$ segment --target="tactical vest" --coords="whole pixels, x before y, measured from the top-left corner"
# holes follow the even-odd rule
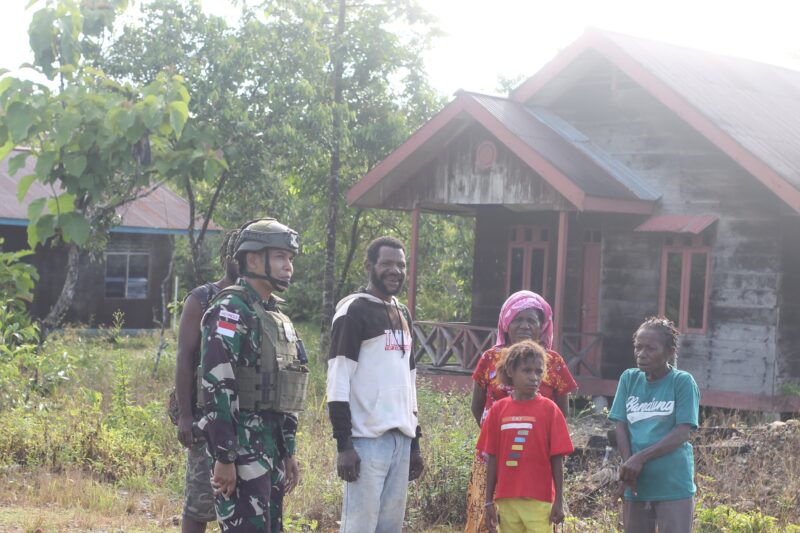
[[[239,409],[255,411],[297,412],[304,409],[307,391],[308,375],[308,368],[299,357],[298,343],[301,343],[289,318],[278,310],[268,311],[258,302],[252,302],[248,291],[243,287],[236,285],[223,289],[216,297],[215,301],[231,294],[236,294],[242,297],[255,312],[259,321],[261,336],[261,353],[256,366],[232,366],[238,389]]]

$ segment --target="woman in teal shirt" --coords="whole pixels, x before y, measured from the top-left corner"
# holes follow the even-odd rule
[[[689,439],[690,431],[698,426],[699,390],[691,374],[675,369],[679,333],[670,320],[662,317],[653,317],[646,320],[637,330],[633,338],[637,368],[628,369],[621,375],[609,418],[615,421],[618,446],[623,462],[619,474],[620,481],[625,487],[623,520],[625,533],[655,533],[657,525],[659,533],[686,533],[692,530],[695,488],[693,451]]]

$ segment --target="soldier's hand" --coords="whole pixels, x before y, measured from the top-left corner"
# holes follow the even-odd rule
[[[300,476],[299,464],[293,456],[288,456],[283,460],[284,472],[284,489],[286,495],[292,492],[299,482]]]
[[[179,416],[178,421],[177,435],[179,441],[183,446],[188,448],[192,446],[194,439],[192,431],[192,426],[194,421],[191,416]]]
[[[350,449],[339,452],[337,456],[337,472],[340,478],[348,482],[352,482],[358,479],[360,471],[360,458],[355,449]]]
[[[237,479],[236,474],[236,465],[233,463],[228,464],[215,461],[211,483],[215,496],[220,494],[229,499],[235,492]]]
[[[408,479],[411,481],[418,479],[422,473],[424,469],[424,462],[422,457],[419,451],[412,451],[410,456],[409,471],[409,475]]]

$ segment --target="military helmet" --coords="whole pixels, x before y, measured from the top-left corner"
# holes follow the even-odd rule
[[[297,232],[279,222],[273,218],[265,218],[252,221],[242,227],[236,239],[235,248],[235,256],[237,257],[244,252],[256,252],[268,248],[288,250],[296,254],[299,253],[299,240]]]

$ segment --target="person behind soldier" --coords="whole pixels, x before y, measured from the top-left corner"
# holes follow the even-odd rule
[[[235,254],[240,276],[235,285],[222,290],[203,317],[201,352],[203,417],[199,424],[207,439],[211,465],[211,485],[214,490],[216,516],[222,531],[239,533],[281,531],[281,524],[272,527],[269,503],[273,473],[280,471],[288,494],[299,481],[299,468],[294,456],[298,412],[303,406],[307,374],[305,353],[290,320],[277,308],[281,300],[274,294],[288,289],[293,273],[293,260],[299,250],[297,233],[273,218],[265,218],[243,225],[236,239]]]
[[[238,271],[233,256],[237,230],[225,234],[219,250],[220,262],[224,270],[224,276],[217,281],[203,284],[191,290],[184,300],[179,327],[174,396],[170,402],[174,407],[171,414],[177,426],[178,439],[187,451],[183,514],[181,529],[182,533],[204,533],[207,523],[216,520],[213,498],[213,491],[210,484],[205,440],[193,434],[193,425],[199,416],[197,405],[196,371],[200,363],[200,325],[203,314],[220,290],[236,282]]]

